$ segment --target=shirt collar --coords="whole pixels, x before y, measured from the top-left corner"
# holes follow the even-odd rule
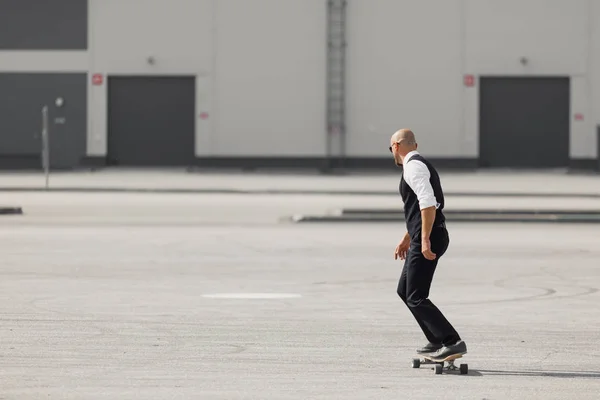
[[[414,150],[410,152],[405,156],[403,163],[405,164],[414,156],[419,154],[417,150]]]

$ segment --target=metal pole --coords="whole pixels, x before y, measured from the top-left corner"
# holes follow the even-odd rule
[[[44,170],[45,178],[45,187],[47,191],[49,184],[49,159],[50,155],[49,142],[48,119],[48,107],[44,106],[42,110],[42,165]]]

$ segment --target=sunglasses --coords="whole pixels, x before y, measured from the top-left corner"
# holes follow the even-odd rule
[[[393,146],[396,145],[400,145],[401,142],[395,142],[392,144],[393,145],[389,147],[389,150],[392,154],[393,152]]]
[[[414,141],[405,139],[402,139],[402,140],[395,142],[389,147],[389,150],[392,154],[393,152],[393,147],[394,145],[398,145],[398,146],[404,142],[405,142],[410,145],[415,143]]]

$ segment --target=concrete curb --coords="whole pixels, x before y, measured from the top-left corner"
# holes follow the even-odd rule
[[[454,210],[445,212],[448,222],[474,222],[489,223],[493,222],[518,223],[600,223],[600,211],[570,210]],[[295,215],[283,220],[294,223],[325,222],[368,222],[397,223],[406,221],[402,212],[387,212],[383,210],[376,210],[370,213],[356,210],[339,210],[335,212],[323,215]]]
[[[253,194],[262,195],[266,194],[277,195],[351,195],[366,196],[370,195],[377,196],[399,196],[398,192],[394,190],[387,191],[373,190],[333,190],[311,189],[243,189],[217,188],[130,188],[108,187],[56,187],[52,188],[32,187],[0,187],[0,192],[76,192],[87,193],[162,193],[185,194]],[[479,192],[447,191],[444,195],[455,197],[504,197],[513,198],[517,197],[570,198],[579,198],[600,199],[600,193],[552,193],[530,192],[526,193],[514,192]]]
[[[23,214],[23,211],[21,207],[0,207],[0,215],[19,215]]]
[[[451,210],[445,209],[444,214],[448,217],[452,216],[470,215],[511,215],[534,216],[556,216],[554,215],[567,216],[590,215],[600,218],[600,209],[577,209],[575,210],[563,209],[477,209]],[[397,218],[404,218],[404,214],[402,210],[396,209],[385,209],[381,208],[365,209],[357,209],[346,208],[334,211],[334,215],[376,215],[393,216]]]

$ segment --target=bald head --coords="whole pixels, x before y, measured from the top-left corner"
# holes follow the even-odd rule
[[[392,135],[390,145],[391,145],[390,150],[392,151],[396,165],[400,166],[403,162],[405,156],[410,152],[417,149],[417,145],[414,133],[409,129],[400,129]]]
[[[416,144],[416,141],[414,133],[409,129],[400,129],[392,135],[392,142],[400,142],[404,141],[406,145],[412,145]]]

